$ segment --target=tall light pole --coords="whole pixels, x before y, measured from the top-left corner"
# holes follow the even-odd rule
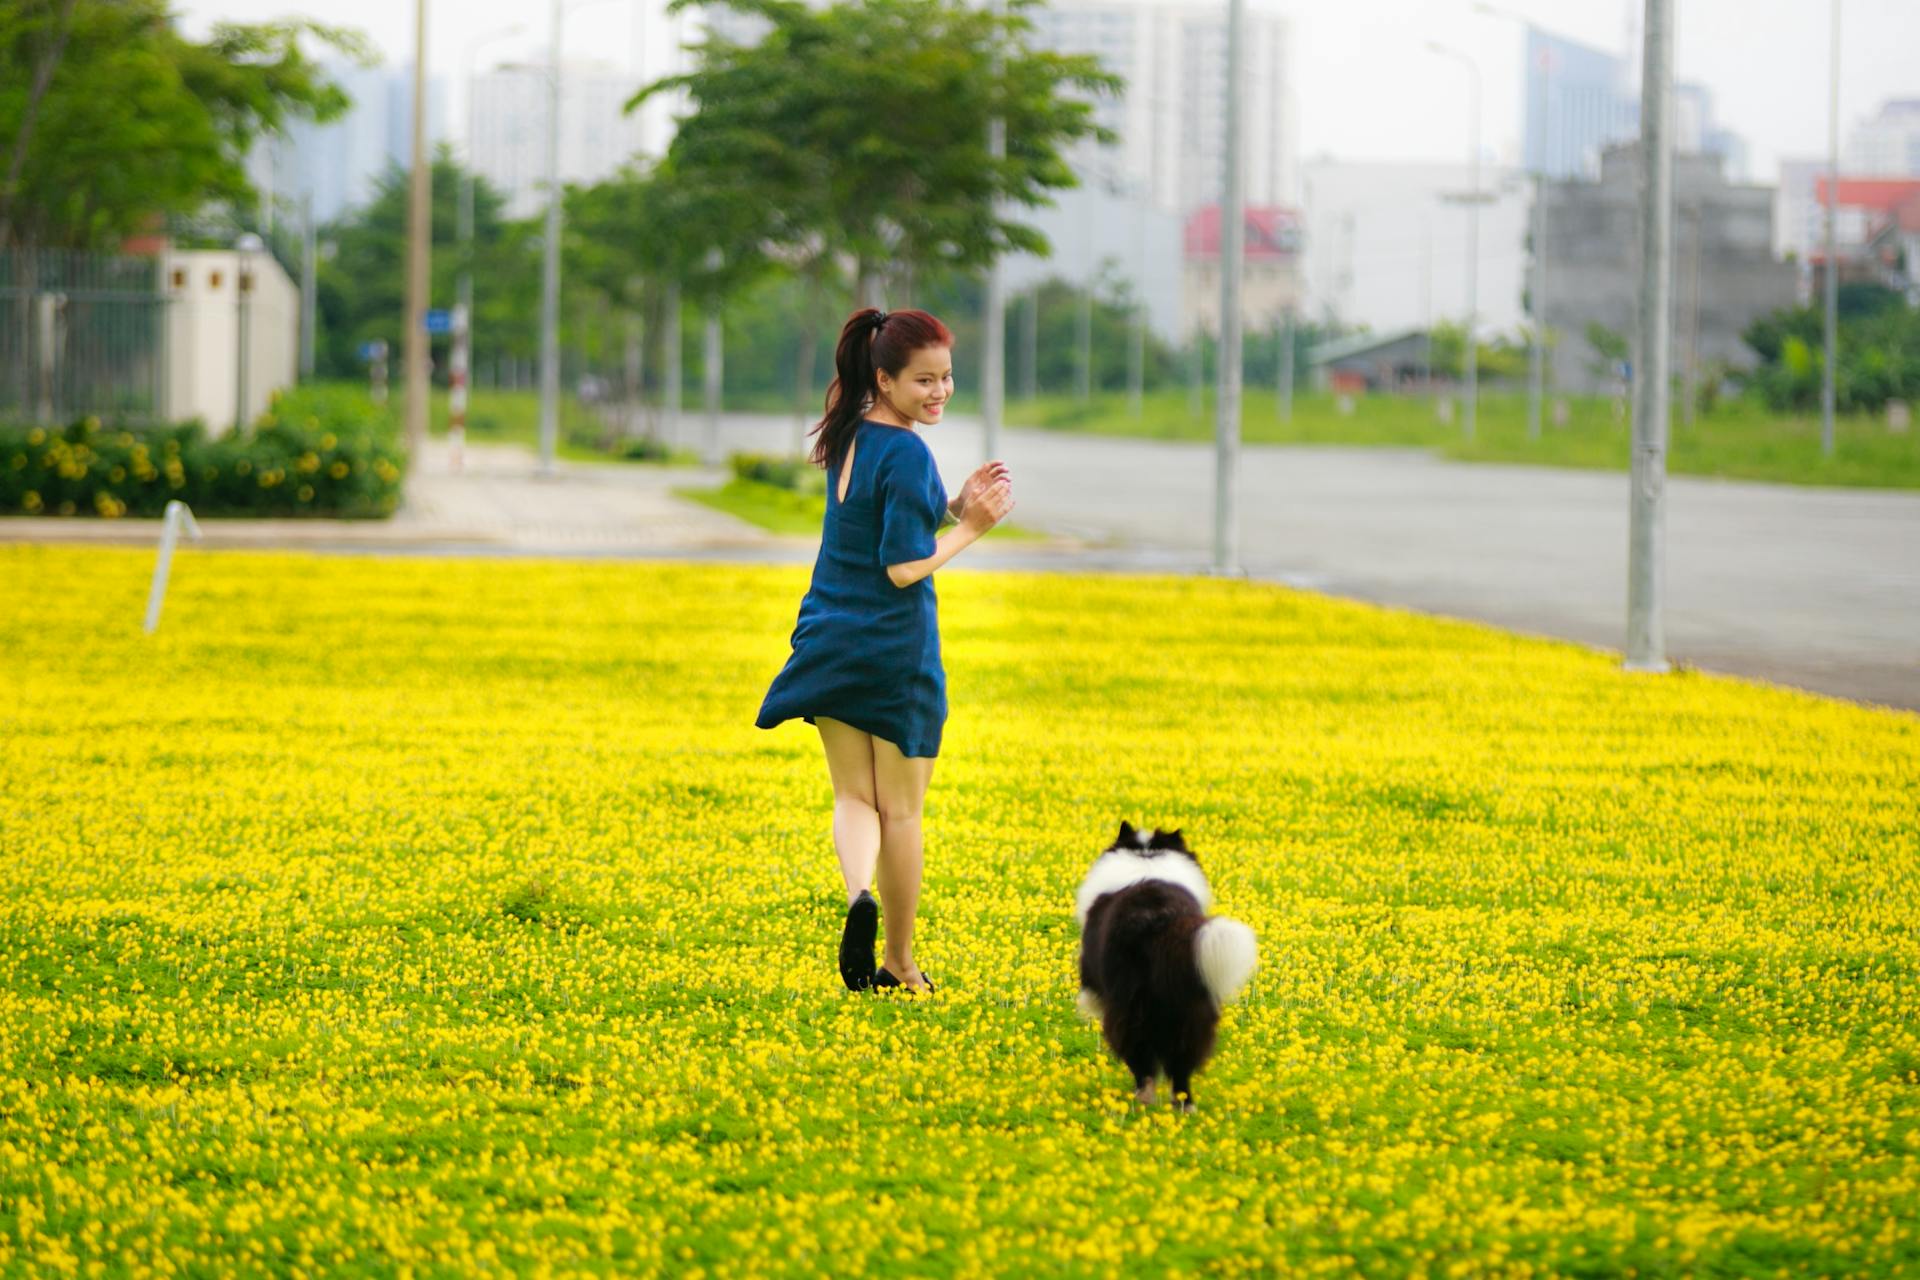
[[[1831,18],[1828,180],[1824,215],[1825,261],[1824,300],[1824,362],[1822,388],[1822,455],[1830,458],[1834,453],[1837,361],[1838,290],[1839,263],[1837,254],[1838,146],[1840,43],[1842,0],[1831,0]]]
[[[1531,259],[1532,277],[1530,290],[1531,334],[1529,370],[1528,439],[1540,439],[1543,413],[1546,328],[1545,298],[1548,263],[1546,248],[1547,221],[1548,143],[1551,106],[1551,54],[1543,48],[1538,66],[1540,88],[1538,110],[1540,155],[1528,159],[1533,172],[1534,198]],[[1534,25],[1521,15],[1483,1],[1474,5],[1477,12],[1522,23],[1530,43]]]
[[[1000,255],[996,253],[988,265],[985,287],[983,336],[982,387],[983,461],[997,458],[1004,406],[1005,378],[1005,310],[1004,271]],[[996,167],[1004,160],[1006,152],[1005,118],[996,114],[989,122],[988,145],[990,158]],[[1001,77],[1002,65],[997,53],[1001,32],[999,20],[1005,13],[1005,0],[990,0],[990,11],[996,20],[993,30],[996,53],[994,64],[996,83]]]
[[[1216,415],[1215,512],[1212,567],[1215,573],[1239,573],[1240,567],[1238,528],[1234,497],[1240,438],[1242,333],[1240,285],[1244,264],[1244,215],[1243,160],[1241,156],[1244,0],[1229,0],[1225,78],[1224,177],[1221,210],[1221,328]]]
[[[1664,491],[1670,406],[1669,395],[1673,229],[1671,101],[1673,53],[1669,0],[1645,0],[1644,62],[1641,110],[1641,131],[1640,272],[1634,375],[1631,475],[1626,669],[1658,673],[1670,669],[1664,653],[1663,587],[1664,571]]]
[[[1477,408],[1477,303],[1479,206],[1482,202],[1480,167],[1481,76],[1476,62],[1465,53],[1436,42],[1428,42],[1431,51],[1461,62],[1469,73],[1470,133],[1470,189],[1464,198],[1468,217],[1468,236],[1466,277],[1465,370],[1463,429],[1465,439],[1470,442],[1475,439]]]
[[[603,0],[550,0],[550,41],[546,169],[547,201],[544,223],[541,316],[541,360],[538,475],[554,475],[558,431],[560,378],[559,321],[561,207],[563,196],[559,172],[562,73],[561,64],[564,16],[569,12]]]
[[[463,84],[468,110],[467,153],[462,170],[461,195],[457,221],[458,265],[449,376],[449,466],[456,471],[462,466],[469,377],[471,363],[472,287],[471,262],[475,215],[475,165],[473,93],[474,61],[481,46],[523,32],[524,26],[518,23],[476,36],[465,45],[463,61]]]
[[[409,193],[408,277],[403,349],[406,388],[405,423],[409,451],[417,466],[423,455],[427,436],[428,402],[428,336],[424,328],[429,295],[431,158],[427,151],[425,113],[426,77],[426,0],[416,0],[412,114],[411,169]]]

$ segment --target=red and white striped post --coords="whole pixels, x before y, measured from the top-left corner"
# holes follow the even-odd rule
[[[457,473],[462,467],[468,392],[469,340],[468,307],[463,303],[455,306],[452,317],[453,328],[449,372],[449,468]]]

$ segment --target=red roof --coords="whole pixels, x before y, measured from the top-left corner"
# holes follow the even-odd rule
[[[1244,209],[1245,255],[1246,261],[1276,261],[1293,257],[1299,253],[1303,223],[1298,211],[1278,206],[1251,206]],[[1208,205],[1195,210],[1187,219],[1184,235],[1186,257],[1191,258],[1219,257],[1223,217],[1219,205]]]
[[[1842,178],[1838,180],[1838,204],[1843,207],[1860,208],[1882,213],[1886,213],[1913,196],[1920,195],[1920,179],[1874,178]],[[1825,175],[1818,175],[1815,184],[1816,203],[1824,206],[1827,201],[1828,182]]]

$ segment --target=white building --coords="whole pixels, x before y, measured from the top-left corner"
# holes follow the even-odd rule
[[[1388,332],[1427,327],[1431,321],[1461,323],[1466,312],[1468,206],[1447,199],[1469,191],[1469,171],[1464,164],[1414,163],[1364,163],[1317,159],[1303,165],[1305,236],[1305,315]],[[1494,334],[1515,332],[1526,322],[1522,305],[1526,265],[1525,241],[1531,201],[1529,184],[1520,172],[1482,165],[1481,183],[1493,202],[1480,205],[1477,287],[1478,329],[1484,340]]]
[[[511,64],[475,78],[471,102],[471,162],[475,170],[506,197],[505,217],[528,218],[544,208],[548,143],[548,90],[546,65]],[[562,184],[589,184],[609,177],[642,150],[642,121],[623,113],[624,104],[643,86],[640,78],[606,63],[567,61],[562,68],[559,174]]]
[[[271,254],[259,251],[166,249],[157,262],[166,305],[165,362],[161,416],[166,421],[202,420],[216,437],[259,418],[277,390],[293,384],[298,374],[299,291]]]
[[[1226,16],[1220,8],[1120,0],[1057,0],[1028,12],[1030,46],[1065,53],[1092,54],[1127,83],[1119,95],[1096,100],[1096,120],[1119,135],[1117,146],[1079,145],[1070,158],[1083,180],[1116,189],[1143,191],[1157,208],[1180,215],[1220,199],[1223,174]],[[1292,203],[1297,186],[1295,167],[1297,118],[1288,66],[1292,47],[1291,28],[1281,16],[1251,7],[1246,14],[1244,64],[1245,199],[1249,206]]]
[[[1845,153],[1845,172],[1858,177],[1920,177],[1920,99],[1886,101],[1876,116],[1855,126],[1850,135]]]

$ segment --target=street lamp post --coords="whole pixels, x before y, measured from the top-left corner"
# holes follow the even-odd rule
[[[457,278],[449,374],[449,466],[456,471],[462,466],[470,365],[471,361],[472,295],[471,259],[475,216],[475,166],[473,94],[474,61],[481,46],[523,32],[524,26],[518,23],[477,36],[464,47],[463,78],[468,110],[468,152],[463,169],[457,228],[459,274]]]
[[[430,190],[432,161],[427,149],[425,113],[426,73],[426,0],[416,0],[409,200],[406,301],[403,352],[405,375],[405,423],[409,450],[416,466],[423,456],[428,432],[428,337],[424,327],[429,295],[429,263],[431,246]]]
[[[1546,334],[1547,226],[1546,202],[1549,167],[1547,155],[1551,106],[1552,56],[1543,49],[1539,63],[1540,79],[1539,123],[1540,155],[1528,158],[1533,172],[1534,199],[1531,264],[1532,278],[1530,291],[1531,333],[1529,369],[1528,434],[1530,440],[1540,439],[1544,397],[1544,375]],[[1530,37],[1534,27],[1524,16],[1483,1],[1474,5],[1477,12],[1521,23]]]
[[[554,475],[558,431],[560,370],[558,320],[560,281],[561,188],[559,168],[561,97],[561,46],[565,14],[604,0],[550,0],[550,40],[546,169],[547,201],[544,224],[541,318],[541,363],[539,433],[540,451],[538,475]]]
[[[1467,54],[1436,42],[1428,42],[1431,51],[1461,62],[1469,73],[1470,123],[1470,189],[1465,198],[1468,220],[1466,321],[1465,326],[1465,375],[1463,429],[1465,439],[1470,442],[1475,439],[1477,407],[1477,264],[1479,209],[1481,203],[1480,158],[1481,75],[1476,62]]]
[[[1822,412],[1822,454],[1827,457],[1833,456],[1835,440],[1838,287],[1839,264],[1837,255],[1838,143],[1840,44],[1842,0],[1831,0],[1830,95],[1827,199],[1825,203],[1824,355],[1821,408]]]
[[[1243,41],[1245,0],[1228,0],[1228,16],[1225,83],[1224,172],[1220,243],[1221,289],[1221,323],[1216,414],[1215,499],[1212,569],[1220,574],[1241,572],[1236,504],[1237,469],[1240,441],[1242,352],[1241,279],[1244,266],[1244,194],[1241,150]]]
[[[1646,0],[1641,120],[1642,180],[1640,204],[1641,243],[1632,430],[1626,667],[1630,671],[1663,672],[1670,669],[1664,653],[1664,492],[1670,407],[1669,389],[1673,228],[1671,102],[1673,47],[1669,0]]]

